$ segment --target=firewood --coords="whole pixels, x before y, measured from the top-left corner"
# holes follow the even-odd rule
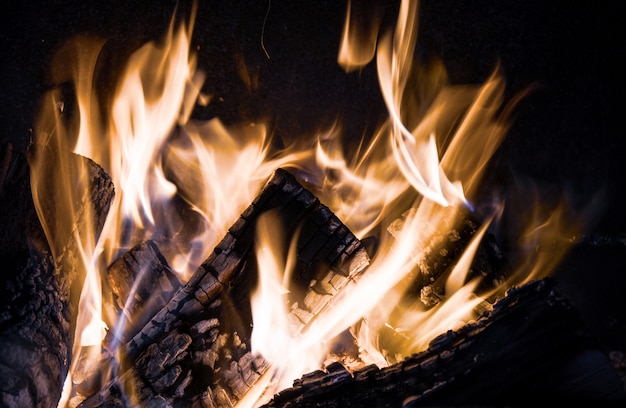
[[[60,268],[59,259],[55,259],[36,211],[31,193],[30,170],[26,154],[16,150],[10,145],[2,145],[0,149],[0,259],[4,269],[2,275],[3,282],[0,289],[0,398],[3,406],[12,407],[39,406],[56,406],[71,359],[73,328],[72,316],[76,315],[78,297],[75,290],[82,285],[82,279],[72,267]],[[87,158],[68,153],[62,158],[70,165],[87,165],[86,180],[93,189],[75,205],[77,214],[82,214],[90,205],[95,217],[91,220],[97,234],[101,229],[114,193],[110,178],[99,166]],[[75,242],[68,240],[58,257],[69,257],[76,251]],[[84,227],[77,218],[66,222],[73,223],[75,228]],[[43,206],[44,217],[50,216]],[[48,176],[55,177],[53,171]]]
[[[88,360],[97,353],[85,352],[79,356],[80,361],[71,379],[79,395],[90,395],[97,392],[110,367],[115,365],[114,359],[110,351],[115,349],[117,344],[128,341],[142,327],[167,303],[182,284],[165,259],[155,241],[148,240],[131,248],[111,264],[108,269],[107,278],[112,298],[109,302],[104,302],[105,307],[113,308],[111,315],[120,316],[124,320],[116,330],[108,331],[103,343],[103,348],[99,362],[93,363]],[[107,322],[108,327],[114,327],[115,322]],[[115,398],[119,394],[114,393],[106,396]]]
[[[118,312],[124,314],[128,322],[125,326],[124,333],[116,333],[123,338],[117,341],[126,342],[160,310],[164,307],[174,294],[182,285],[176,274],[172,270],[155,242],[148,240],[132,248],[115,261],[108,269],[108,282],[115,299],[114,303]]]
[[[144,405],[157,399],[172,405],[214,406],[219,407],[233,405],[242,398],[269,366],[263,358],[252,354],[250,340],[252,319],[251,314],[250,295],[258,280],[257,264],[254,252],[257,222],[261,215],[271,211],[279,216],[277,222],[284,227],[286,240],[297,237],[297,258],[293,281],[295,288],[290,294],[291,318],[297,328],[304,329],[320,311],[326,307],[338,291],[365,270],[370,258],[361,243],[337,217],[287,171],[278,169],[207,259],[191,277],[133,338],[123,345],[121,351],[127,361],[127,371],[113,379],[99,392],[86,399],[80,406],[89,407],[110,403],[114,407],[120,393],[110,388],[133,389],[138,403]],[[137,391],[137,384],[147,384],[143,391]],[[286,248],[290,242],[280,242]]]
[[[552,279],[544,278],[509,290],[504,298],[495,303],[493,310],[456,331],[449,331],[432,340],[427,350],[408,357],[402,362],[383,368],[371,365],[351,373],[337,362],[294,381],[293,386],[276,395],[264,408],[313,407],[327,406],[356,407],[368,406],[387,407],[454,406],[530,406],[583,403],[608,404],[619,406],[626,401],[626,389],[608,355],[597,343],[567,299],[563,297]]]

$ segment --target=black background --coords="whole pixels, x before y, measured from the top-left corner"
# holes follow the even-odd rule
[[[625,16],[621,2],[491,1],[422,1],[420,9],[420,27],[417,52],[422,58],[441,57],[453,83],[481,83],[499,63],[507,82],[507,95],[513,95],[533,85],[534,89],[517,107],[512,128],[495,158],[495,169],[568,191],[581,206],[602,190],[604,197],[593,205],[598,217],[588,231],[616,237],[626,232],[626,215],[624,211],[626,162],[624,98]],[[286,137],[307,137],[339,116],[347,119],[349,136],[374,125],[382,107],[373,65],[359,73],[347,75],[335,63],[346,6],[344,2],[326,1],[305,2],[274,0],[270,1],[200,1],[193,40],[197,50],[200,68],[209,73],[204,90],[216,96],[210,106],[196,110],[196,117],[219,117],[227,123],[270,116],[273,131]],[[113,67],[144,42],[163,36],[177,3],[173,1],[8,1],[3,2],[1,32],[0,134],[3,141],[11,141],[21,147],[27,146],[41,94],[51,86],[47,67],[54,52],[72,35],[89,34],[108,39],[104,55]],[[626,249],[626,244],[609,247],[576,249],[559,269],[558,277],[593,330],[608,347],[626,350]],[[258,87],[250,91],[239,77],[237,67],[242,61],[258,79]],[[398,2],[377,2],[378,7],[386,12],[385,24],[391,22]],[[189,11],[191,3],[183,1],[178,5],[182,16]]]

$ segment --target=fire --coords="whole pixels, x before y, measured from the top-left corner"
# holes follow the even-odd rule
[[[350,73],[376,60],[380,86],[389,118],[352,157],[345,157],[339,124],[319,134],[314,143],[276,149],[264,123],[245,123],[228,127],[216,119],[201,121],[190,118],[193,106],[211,99],[199,91],[207,74],[198,69],[195,55],[189,50],[193,28],[173,23],[162,40],[145,44],[130,57],[111,97],[97,94],[93,82],[102,41],[81,38],[65,47],[60,55],[75,62],[72,81],[75,87],[78,117],[65,118],[61,93],[53,90],[45,101],[37,128],[37,153],[33,162],[33,194],[41,213],[52,206],[55,218],[42,220],[53,251],[58,254],[69,239],[78,243],[77,260],[58,259],[60,266],[84,277],[76,326],[74,359],[62,405],[74,405],[80,398],[71,387],[78,360],[99,364],[99,355],[83,356],[104,340],[106,333],[123,333],[125,320],[103,302],[102,271],[129,248],[150,238],[159,242],[168,262],[184,283],[191,276],[277,167],[297,168],[319,197],[359,238],[375,236],[380,243],[365,274],[335,297],[304,332],[297,332],[288,320],[289,306],[284,295],[289,292],[294,250],[275,246],[280,229],[271,218],[262,218],[258,226],[257,251],[260,284],[252,297],[253,323],[252,348],[271,363],[272,380],[265,378],[264,389],[256,390],[252,406],[290,384],[296,378],[325,364],[333,339],[349,329],[360,346],[360,360],[386,366],[426,347],[431,337],[471,320],[484,299],[518,283],[549,273],[559,258],[553,254],[548,262],[541,259],[520,266],[513,279],[490,292],[477,294],[479,281],[467,279],[470,265],[481,239],[501,216],[503,201],[484,217],[466,250],[442,283],[444,298],[433,308],[406,302],[405,295],[415,274],[423,273],[416,262],[434,243],[436,235],[454,229],[476,205],[478,187],[487,164],[506,135],[510,105],[504,105],[504,83],[498,68],[482,86],[449,86],[441,62],[416,67],[413,52],[417,38],[418,2],[402,1],[395,31],[378,35],[380,17],[375,15],[371,29],[365,32],[347,15],[338,61]],[[71,151],[92,159],[110,174],[117,192],[100,235],[91,226],[92,214],[81,214],[81,222],[75,224],[76,204],[88,192],[81,169],[67,167],[62,153]],[[548,219],[540,214],[523,237],[527,249],[546,237],[575,236],[577,227],[563,233],[558,209]],[[180,215],[179,199],[192,210]]]

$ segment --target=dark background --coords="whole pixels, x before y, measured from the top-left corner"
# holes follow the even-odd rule
[[[507,82],[507,94],[511,96],[532,86],[534,90],[517,107],[512,128],[494,160],[494,173],[514,174],[571,195],[576,208],[585,206],[596,193],[602,192],[602,198],[592,204],[596,216],[587,233],[608,238],[576,247],[559,268],[557,277],[599,339],[611,349],[626,350],[625,329],[626,319],[626,215],[623,210],[625,198],[626,146],[624,139],[625,17],[622,2],[500,1],[422,1],[417,54],[422,58],[441,57],[453,83],[479,83],[485,80],[499,62]],[[347,120],[346,135],[359,136],[362,129],[373,128],[383,107],[377,86],[375,69],[371,64],[360,73],[347,75],[335,64],[346,5],[342,2],[325,1],[306,2],[276,0],[268,1],[200,1],[193,38],[201,68],[209,74],[204,90],[216,96],[208,107],[198,108],[193,115],[204,118],[219,117],[226,122],[270,117],[272,130],[283,137],[310,137],[316,129],[332,123],[337,116]],[[28,144],[40,95],[52,86],[47,69],[53,53],[72,35],[83,34],[97,35],[108,40],[102,57],[110,66],[111,74],[103,76],[113,82],[117,68],[128,54],[148,40],[161,38],[169,23],[177,2],[62,0],[28,2],[11,0],[3,2],[1,32],[0,137],[24,149]],[[397,2],[365,2],[386,12],[385,25],[393,21]],[[250,90],[237,72],[243,62],[259,86]],[[181,1],[178,6],[182,17],[189,11],[191,2]]]

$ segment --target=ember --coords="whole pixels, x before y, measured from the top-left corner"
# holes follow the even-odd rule
[[[528,94],[507,92],[500,63],[479,84],[459,85],[451,81],[442,61],[416,53],[421,13],[416,2],[405,1],[365,12],[359,4],[347,2],[335,65],[348,82],[375,74],[378,91],[366,122],[356,123],[347,115],[332,115],[322,106],[308,113],[316,125],[294,138],[282,128],[281,113],[270,108],[204,117],[203,112],[219,110],[229,92],[205,92],[217,74],[205,68],[193,37],[212,28],[198,26],[199,4],[177,9],[160,39],[136,45],[118,66],[106,41],[80,35],[62,45],[52,61],[51,90],[44,95],[31,143],[24,155],[8,145],[2,150],[2,255],[17,272],[4,289],[15,303],[3,309],[3,337],[6,386],[2,400],[12,407],[35,402],[70,407],[123,406],[315,406],[323,401],[341,405],[381,403],[396,405],[508,403],[527,390],[549,394],[546,401],[590,400],[616,402],[624,398],[624,384],[619,378],[620,358],[613,362],[549,277],[573,247],[589,241],[582,238],[598,216],[593,194],[580,204],[520,182],[511,185],[500,179],[493,163],[511,126],[511,115]],[[262,95],[259,67],[241,55],[233,65],[249,95]],[[268,60],[285,61],[266,29],[276,4],[268,3],[257,51]]]

